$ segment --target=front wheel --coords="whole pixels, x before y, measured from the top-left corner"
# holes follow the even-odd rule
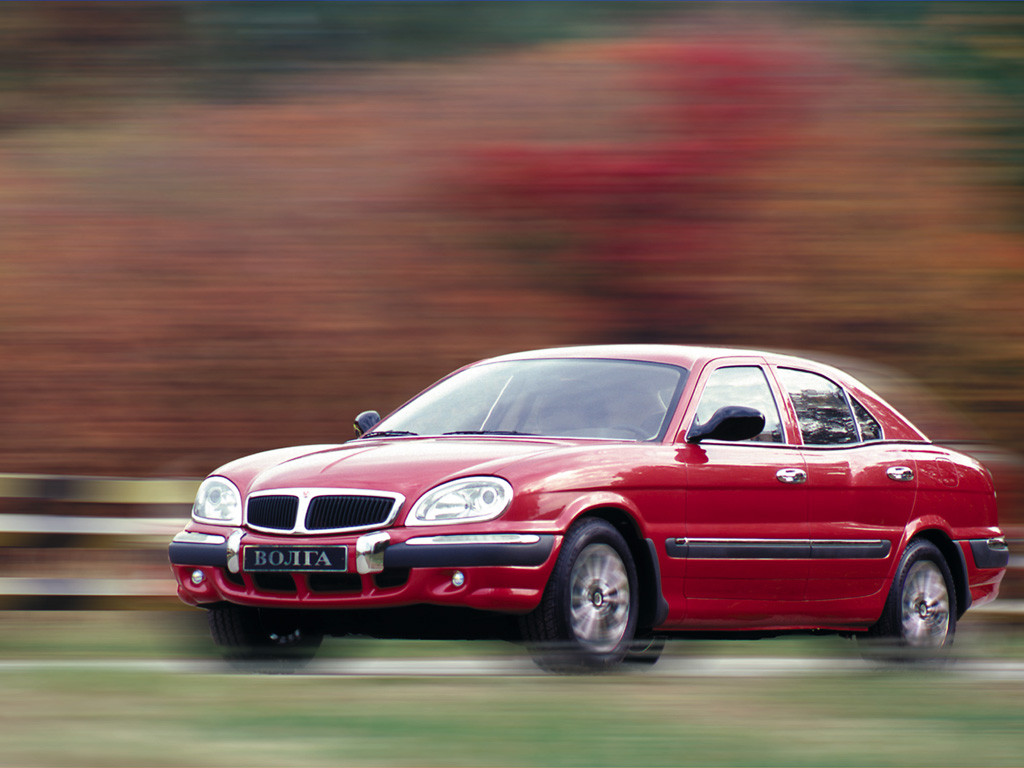
[[[636,637],[624,659],[625,663],[637,669],[650,668],[661,658],[666,645],[666,637],[648,634]]]
[[[955,634],[957,610],[956,594],[950,569],[942,554],[933,543],[923,540],[915,540],[908,546],[902,558],[881,617],[860,642],[867,657],[897,660],[937,659],[942,657],[951,645]]]
[[[264,669],[271,671],[282,671],[301,666],[313,658],[322,641],[322,634],[307,631],[296,621],[283,612],[279,613],[231,604],[223,604],[208,608],[208,620],[211,634],[226,660],[247,668]]]
[[[632,646],[636,629],[639,600],[637,572],[628,545],[619,532],[609,523],[601,519],[589,518],[574,525],[567,534],[557,561],[539,606],[522,620],[522,629],[536,663],[549,671],[566,672],[607,669],[621,662]]]

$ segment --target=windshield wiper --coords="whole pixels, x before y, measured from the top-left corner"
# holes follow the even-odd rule
[[[383,431],[369,432],[363,435],[361,439],[380,437],[413,436],[418,436],[418,433],[401,430],[385,430]]]
[[[528,433],[510,430],[462,430],[442,433],[446,435],[493,435],[516,436],[539,436],[535,433]]]

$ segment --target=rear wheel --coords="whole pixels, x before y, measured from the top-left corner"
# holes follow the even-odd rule
[[[935,545],[925,540],[915,540],[907,547],[899,566],[881,618],[860,641],[867,657],[898,660],[941,659],[952,644],[955,632],[957,611],[956,594],[950,569],[943,555]]]
[[[565,672],[606,669],[620,663],[630,650],[636,629],[638,606],[638,583],[636,569],[627,544],[620,533],[607,521],[589,517],[573,526],[566,536],[556,564],[539,606],[522,620],[522,628],[536,664],[551,671]]]
[[[266,669],[270,671],[283,671],[303,665],[313,658],[322,641],[322,634],[306,631],[295,618],[284,612],[263,611],[259,609],[231,604],[224,604],[208,608],[208,620],[211,634],[226,660],[240,665]]]

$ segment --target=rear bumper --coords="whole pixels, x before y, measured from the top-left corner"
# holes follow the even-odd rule
[[[998,538],[991,538],[987,539],[973,539],[968,541],[975,565],[980,569],[1007,568],[1009,561],[1009,550],[1004,539]]]
[[[970,595],[970,607],[977,607],[990,602],[997,597],[1000,584],[1005,574],[1009,561],[1009,551],[1004,539],[1000,537],[979,539],[964,539],[956,542],[961,549]]]

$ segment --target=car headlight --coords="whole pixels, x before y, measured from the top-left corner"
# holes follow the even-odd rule
[[[498,517],[510,506],[513,493],[511,485],[504,480],[494,477],[469,477],[445,483],[422,495],[414,505],[406,521],[406,525],[438,525],[442,524],[485,521]]]
[[[203,481],[199,488],[192,510],[192,518],[201,522],[230,525],[241,525],[242,519],[242,507],[241,496],[235,485],[225,478],[213,476]]]

